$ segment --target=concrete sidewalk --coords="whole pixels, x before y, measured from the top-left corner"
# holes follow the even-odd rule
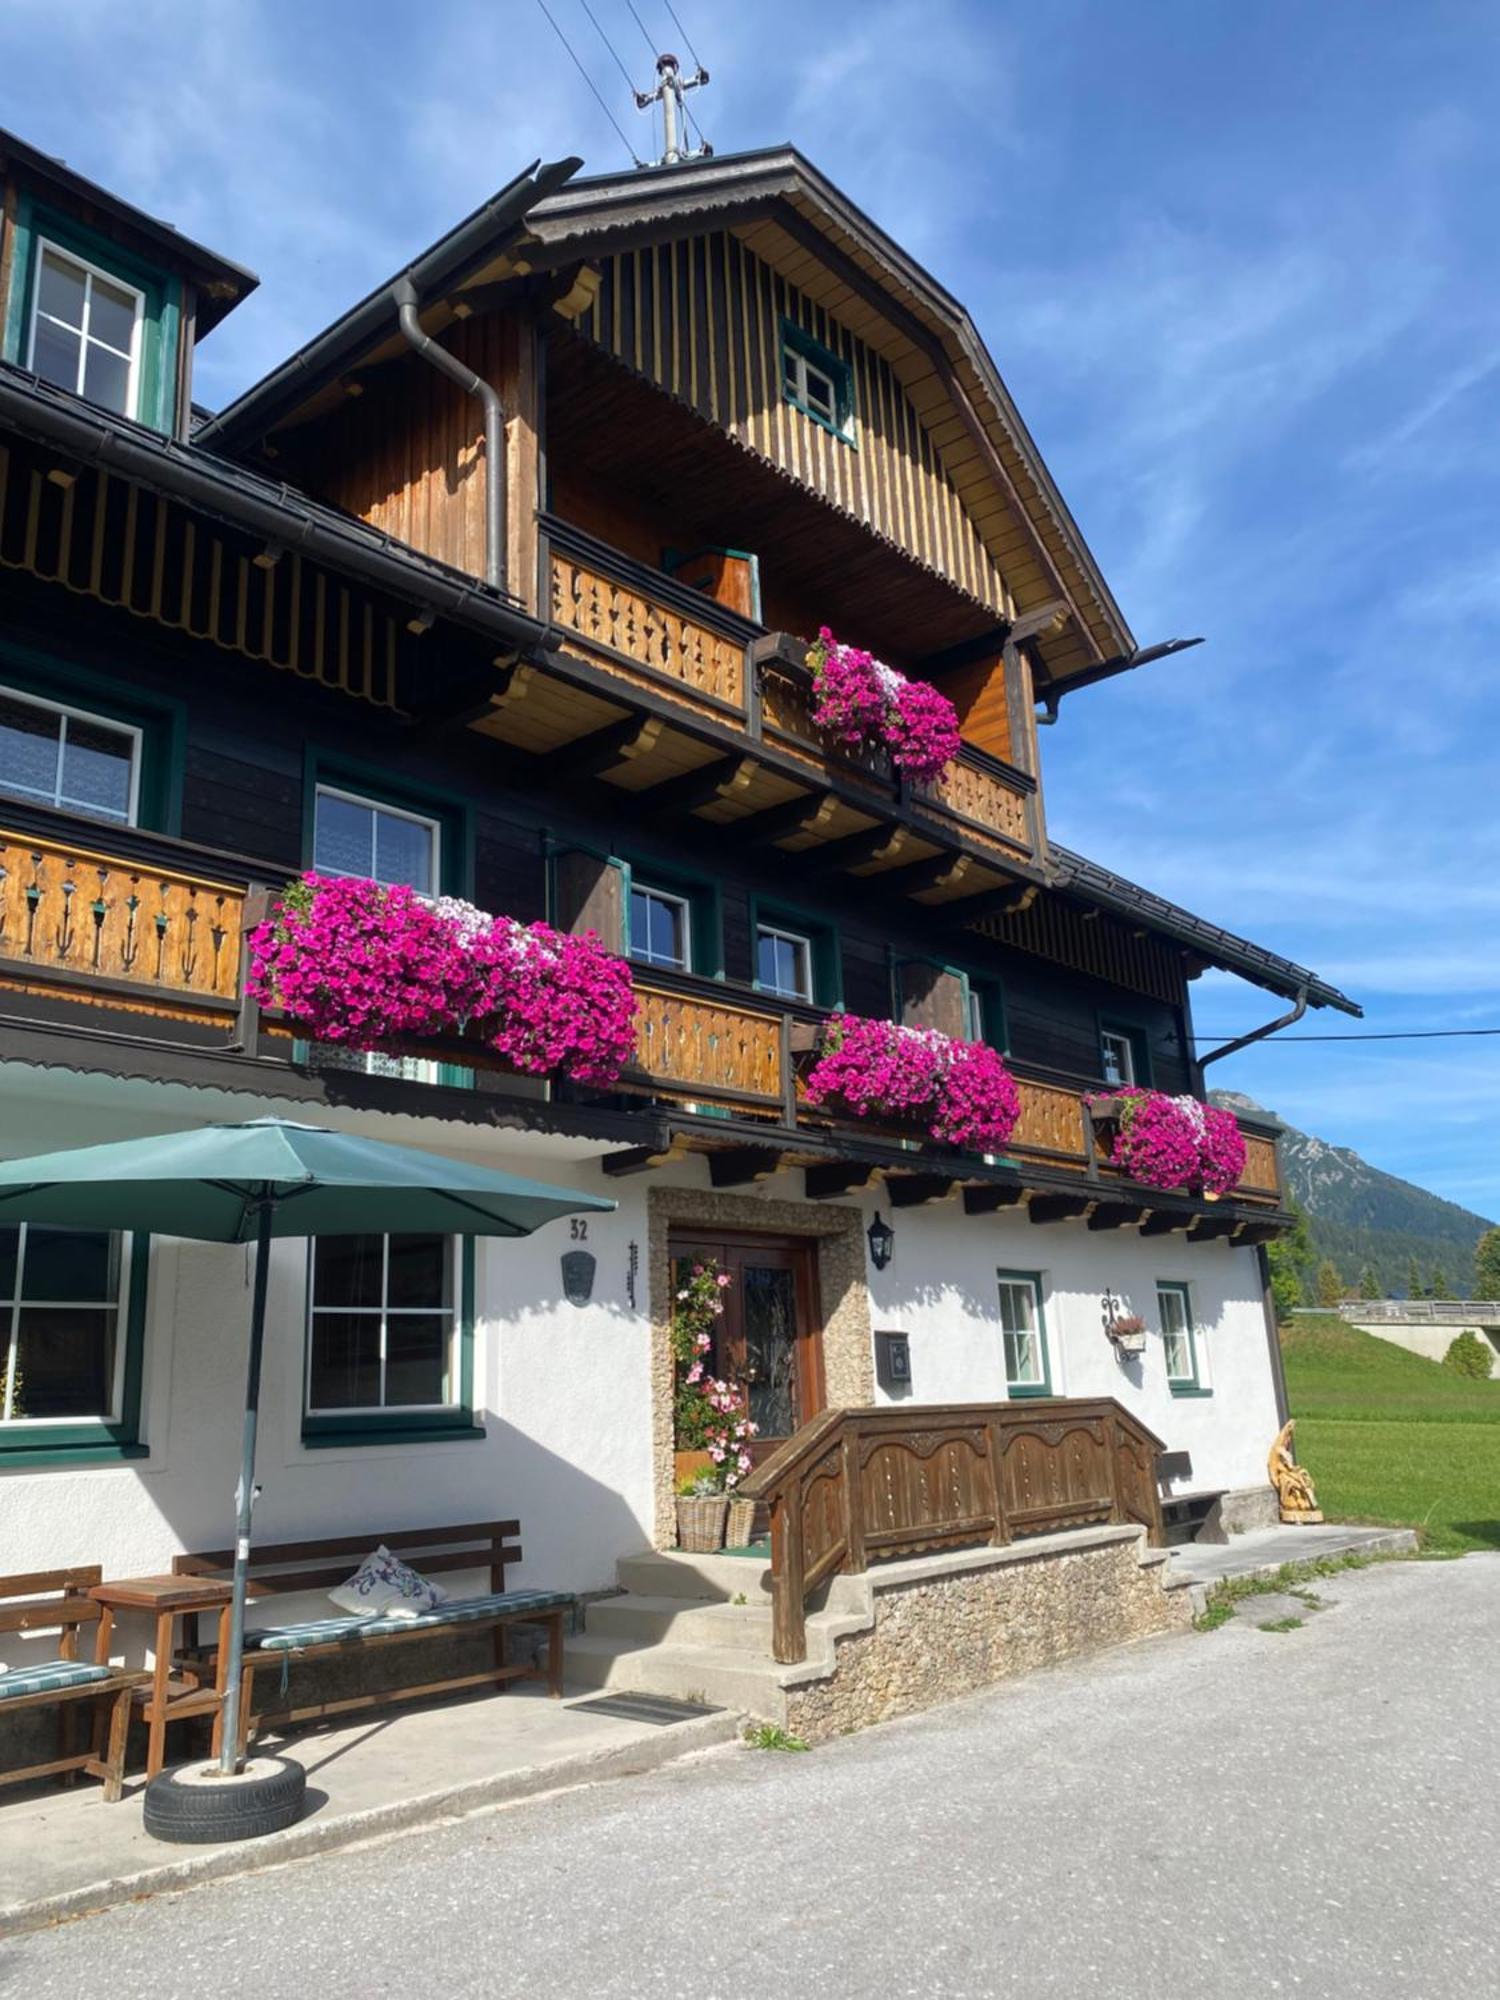
[[[578,1703],[598,1698],[598,1690],[581,1690],[557,1704],[539,1687],[521,1683],[505,1694],[389,1711],[324,1729],[299,1731],[284,1746],[308,1771],[308,1814],[296,1826],[260,1840],[225,1845],[174,1846],[149,1838],[142,1825],[143,1780],[132,1782],[123,1801],[106,1807],[97,1783],[62,1789],[52,1782],[0,1799],[0,1937],[194,1882],[240,1874],[397,1830],[452,1819],[482,1807],[649,1771],[683,1756],[738,1740],[740,1717],[725,1711],[662,1725],[583,1710]],[[270,1750],[284,1747],[272,1733],[260,1740]]]
[[[1195,1542],[1170,1549],[1168,1585],[1185,1583],[1206,1590],[1215,1583],[1231,1578],[1272,1574],[1284,1564],[1338,1556],[1349,1553],[1368,1555],[1413,1553],[1419,1545],[1416,1533],[1409,1529],[1329,1523],[1307,1527],[1279,1526],[1235,1535],[1226,1543]]]

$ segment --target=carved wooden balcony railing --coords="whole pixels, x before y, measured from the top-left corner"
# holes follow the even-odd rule
[[[1155,1461],[1164,1444],[1112,1399],[828,1410],[812,1420],[761,1464],[739,1491],[770,1508],[773,1654],[782,1663],[804,1659],[806,1603],[835,1573],[863,1573],[872,1561],[964,1546],[1003,1545],[1015,1539],[1095,1523],[1130,1523],[1143,1527],[1154,1544],[1163,1539]]]
[[[915,815],[1010,859],[1032,855],[1037,847],[1034,783],[999,760],[968,744],[942,777],[930,784],[905,784],[881,749],[831,744],[812,724],[811,677],[801,656],[801,642],[779,639],[732,610],[550,515],[543,518],[549,615],[568,634],[567,649],[620,680],[663,694],[712,719],[742,730],[805,768],[810,777],[843,779],[856,793],[864,788],[879,807],[902,801]]]
[[[549,611],[554,623],[566,628],[584,657],[617,677],[667,693],[718,718],[744,722],[748,713],[748,644],[757,628],[737,615],[560,522],[547,521]]]
[[[272,1011],[263,1021],[243,990],[244,938],[268,900],[253,865],[141,830],[83,822],[59,831],[62,815],[13,803],[0,823],[0,997],[0,1015],[26,1015],[25,995],[221,1030],[221,1050],[289,1061],[299,1036],[294,1024]],[[610,1095],[648,1098],[703,1117],[706,1140],[728,1119],[787,1154],[810,1142],[814,1157],[837,1138],[906,1147],[919,1174],[925,1145],[918,1127],[885,1127],[806,1103],[803,1078],[825,1016],[814,1008],[770,999],[705,978],[637,971],[636,1057]],[[1001,1163],[1040,1171],[1052,1187],[1064,1175],[1091,1198],[1151,1203],[1149,1190],[1134,1188],[1111,1163],[1085,1107],[1090,1081],[1014,1066],[1022,1112]],[[1282,1206],[1275,1131],[1244,1120],[1248,1164],[1233,1201],[1267,1210]],[[508,1067],[476,1039],[406,1044],[389,1052],[504,1073]],[[529,1078],[524,1094],[537,1096],[540,1084]]]
[[[0,987],[86,1000],[185,1021],[222,1021],[240,1008],[242,936],[249,883],[228,881],[186,867],[161,844],[100,825],[79,842],[0,823]]]

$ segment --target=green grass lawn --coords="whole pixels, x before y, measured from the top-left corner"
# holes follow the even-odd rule
[[[1297,1455],[1312,1475],[1328,1517],[1418,1526],[1433,1550],[1500,1548],[1500,1379],[1476,1383],[1345,1323],[1335,1316],[1299,1317],[1282,1334],[1290,1403],[1297,1422]]]

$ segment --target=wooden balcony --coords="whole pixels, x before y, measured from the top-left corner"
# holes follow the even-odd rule
[[[596,747],[615,759],[589,768],[652,808],[667,800],[731,831],[796,851],[829,850],[815,857],[929,903],[980,896],[1034,875],[1043,844],[1035,779],[972,745],[931,785],[906,782],[883,753],[830,744],[812,724],[812,686],[803,641],[767,632],[746,617],[553,517],[543,520],[543,556],[549,615],[562,635],[559,660],[583,675],[569,695],[529,686],[528,699],[485,719],[486,730],[533,754],[565,761],[571,744],[592,758]],[[650,739],[623,742],[633,700],[656,719]],[[614,725],[623,732],[617,751],[605,733]]]
[[[187,866],[163,843],[100,824],[78,843],[17,825],[0,824],[0,991],[56,996],[179,1022],[219,1024],[238,1015],[241,1003],[242,937],[249,880],[232,881]]]
[[[848,1119],[806,1104],[803,1079],[822,1016],[814,1009],[735,997],[713,982],[652,974],[635,979],[639,1001],[637,1066],[621,1081],[626,1089],[678,1105],[691,1114],[704,1114],[702,1146],[711,1151],[732,1142],[716,1136],[725,1117],[763,1128],[767,1148],[781,1147],[792,1164],[798,1157],[795,1141],[860,1140],[907,1151],[912,1180],[946,1180],[945,1194],[962,1174],[927,1175],[926,1164],[936,1150],[911,1129]],[[1018,1196],[1030,1169],[1039,1170],[1049,1188],[1075,1186],[1074,1206],[1057,1214],[1118,1211],[1122,1224],[1131,1205],[1151,1207],[1152,1191],[1137,1188],[1108,1160],[1105,1140],[1094,1128],[1085,1099],[1101,1088],[1097,1081],[1062,1076],[1012,1063],[1021,1099],[1021,1116],[1002,1159],[988,1164],[1019,1170]],[[1283,1197],[1274,1129],[1240,1119],[1248,1150],[1245,1174],[1229,1200],[1237,1207],[1280,1209]],[[1202,1234],[1230,1234],[1232,1229],[1209,1222],[1199,1225]],[[760,1133],[740,1133],[737,1143],[753,1146]],[[1177,1200],[1156,1199],[1165,1210]],[[1115,1226],[1102,1218],[1094,1227]]]
[[[1277,1212],[1283,1204],[1274,1129],[1244,1122],[1248,1154],[1245,1177],[1217,1218],[1207,1219],[1200,1204],[1134,1187],[1109,1162],[1084,1100],[1097,1083],[1012,1065],[1021,1093],[1021,1118],[1002,1159],[942,1153],[917,1130],[846,1118],[806,1102],[804,1079],[824,1016],[814,1008],[775,1001],[702,978],[641,972],[637,979],[637,1060],[610,1091],[513,1082],[504,1064],[476,1040],[459,1038],[397,1050],[482,1073],[487,1091],[644,1112],[671,1124],[673,1150],[705,1150],[718,1185],[788,1165],[809,1168],[809,1191],[844,1192],[878,1173],[896,1205],[962,1193],[966,1208],[981,1214],[1025,1200],[1034,1219],[1087,1215],[1090,1228],[1135,1222],[1243,1238],[1248,1214]],[[13,805],[0,825],[0,1024],[47,1022],[93,1028],[86,1016],[143,1046],[183,1047],[285,1069],[299,1040],[292,1023],[264,1017],[244,992],[244,940],[268,893],[250,865],[154,834],[76,821],[64,828],[61,814]],[[458,1093],[444,1092],[427,1112],[462,1116]]]

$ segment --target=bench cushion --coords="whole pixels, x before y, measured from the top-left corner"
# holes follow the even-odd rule
[[[59,1692],[109,1680],[116,1671],[111,1667],[80,1662],[52,1661],[0,1673],[0,1701],[42,1693]]]
[[[571,1606],[575,1601],[573,1594],[523,1589],[449,1602],[434,1610],[411,1616],[348,1617],[318,1620],[246,1633],[246,1649],[295,1652],[326,1645],[358,1642],[369,1637],[446,1628],[500,1616],[524,1617]]]

